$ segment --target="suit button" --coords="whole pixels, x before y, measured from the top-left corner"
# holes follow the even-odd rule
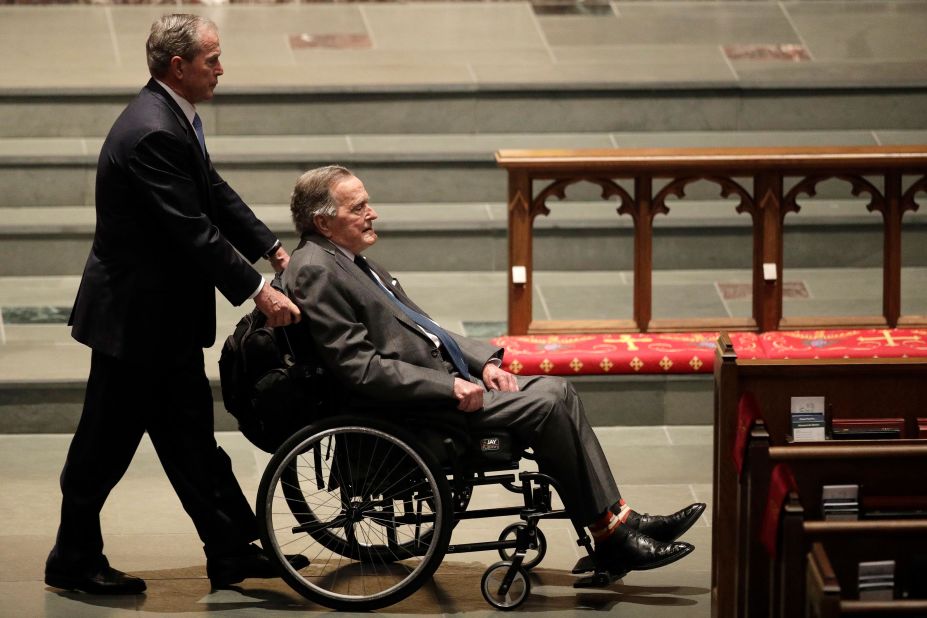
[[[433,349],[431,352],[432,357],[436,358],[439,356],[439,352],[437,349]]]

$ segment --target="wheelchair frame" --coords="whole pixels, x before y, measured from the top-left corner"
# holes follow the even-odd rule
[[[460,455],[452,437],[442,440],[448,465],[442,465],[415,435],[396,425],[379,418],[338,415],[314,423],[298,431],[277,450],[264,473],[259,490],[257,511],[263,546],[274,556],[286,582],[306,598],[336,610],[364,611],[386,607],[407,598],[431,578],[445,554],[497,550],[502,560],[489,566],[479,582],[484,599],[496,609],[511,610],[522,604],[530,592],[529,570],[544,560],[546,540],[538,524],[544,519],[570,519],[578,536],[577,544],[587,550],[572,572],[594,574],[577,581],[576,587],[606,586],[619,577],[596,566],[590,537],[565,509],[553,509],[552,490],[559,492],[558,481],[541,472],[518,471],[520,458],[534,459],[523,451],[500,463]],[[522,521],[505,526],[497,541],[451,544],[451,532],[459,521],[514,515]],[[497,485],[522,496],[523,505],[467,510],[475,487]],[[310,565],[301,571],[294,570],[285,557],[292,548],[310,559]],[[353,450],[368,459],[357,459],[349,451]]]

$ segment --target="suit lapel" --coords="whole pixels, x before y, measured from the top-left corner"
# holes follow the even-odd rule
[[[197,163],[197,169],[205,187],[208,198],[208,207],[211,213],[213,209],[213,203],[209,169],[211,164],[208,158],[204,156],[192,126],[174,99],[152,77],[146,87],[170,109],[176,119],[177,125],[185,135],[190,148],[194,153],[193,158]]]
[[[411,329],[415,333],[430,342],[430,340],[415,322],[414,322],[394,303],[383,296],[389,294],[370,278],[332,243],[326,239],[320,237],[319,244],[332,255],[337,265],[372,297],[377,299],[379,305],[384,307],[398,320]],[[376,269],[376,273],[385,283],[390,281],[389,275],[380,269]],[[415,308],[414,304],[409,304],[410,307]]]

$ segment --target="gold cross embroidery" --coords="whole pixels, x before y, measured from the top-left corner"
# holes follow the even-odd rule
[[[633,368],[636,373],[638,371],[642,368],[644,364],[638,357],[634,357],[630,362],[629,365]]]
[[[672,367],[673,363],[667,356],[664,356],[659,363],[659,365],[665,370],[663,371],[667,371]]]
[[[509,371],[514,374],[519,374],[523,367],[523,366],[518,360],[513,360],[509,366]]]
[[[540,364],[539,366],[545,373],[549,373],[554,366],[552,362],[545,358]]]
[[[645,343],[654,341],[648,337],[642,337],[635,339],[633,335],[629,334],[622,334],[617,339],[609,338],[603,338],[603,343],[621,343],[627,345],[627,351],[637,351],[640,349],[635,345],[638,343]]]
[[[690,360],[689,365],[694,369],[692,370],[698,371],[701,367],[703,365],[703,361],[697,357],[694,357]]]
[[[573,372],[579,372],[583,366],[583,364],[578,358],[574,358],[570,363],[570,367],[575,371]]]
[[[614,364],[611,360],[606,357],[600,362],[600,366],[604,372],[609,372],[614,365]]]
[[[921,341],[920,336],[915,335],[909,336],[893,336],[890,330],[881,330],[882,334],[882,337],[860,337],[857,339],[861,342],[868,341],[879,342],[884,341],[887,347],[898,347],[900,344],[896,341]]]

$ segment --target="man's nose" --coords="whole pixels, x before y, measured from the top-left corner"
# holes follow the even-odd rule
[[[215,69],[215,73],[218,77],[224,74],[224,70],[221,63],[217,61],[217,63]]]
[[[367,219],[370,220],[375,220],[378,218],[378,214],[372,206],[368,206],[368,212]]]

